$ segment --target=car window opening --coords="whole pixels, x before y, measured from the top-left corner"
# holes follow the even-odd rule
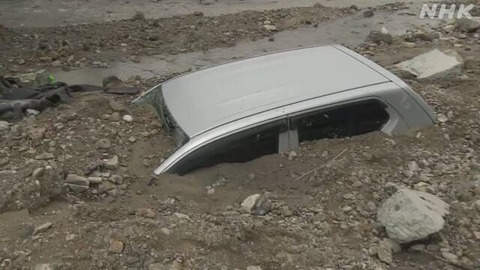
[[[357,135],[364,134],[380,130],[389,121],[389,113],[385,110],[386,105],[377,100],[367,100],[343,106],[311,113],[290,119],[290,128],[298,130],[299,143],[306,141],[322,139],[330,139],[350,137]]]

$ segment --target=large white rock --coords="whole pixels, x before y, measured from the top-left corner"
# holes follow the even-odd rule
[[[422,54],[411,59],[400,63],[394,66],[398,70],[412,74],[418,79],[436,79],[449,78],[455,76],[461,72],[464,62],[461,56],[453,50],[449,50],[441,51],[437,49],[432,50],[432,51]]]
[[[428,193],[406,189],[403,189],[398,191],[385,201],[379,209],[377,213],[378,220],[385,226],[389,238],[393,239],[400,243],[407,243],[418,240],[424,239],[430,235],[443,229],[444,225],[444,221],[443,216],[449,213],[448,211],[449,205],[436,196]]]

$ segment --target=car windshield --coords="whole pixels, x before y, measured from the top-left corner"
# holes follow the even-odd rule
[[[187,135],[178,124],[173,116],[170,112],[166,103],[163,97],[162,88],[161,84],[155,88],[148,92],[142,99],[148,102],[155,110],[157,114],[161,119],[163,123],[171,135],[175,138],[176,144],[178,148],[182,146],[189,141],[189,137]]]

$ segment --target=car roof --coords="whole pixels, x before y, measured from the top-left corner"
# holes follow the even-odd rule
[[[322,96],[360,88],[390,81],[387,77],[362,61],[364,58],[358,55],[354,57],[349,54],[349,50],[338,45],[330,46],[313,47],[284,51],[246,59],[216,66],[187,74],[170,80],[162,84],[162,93],[170,112],[184,132],[191,138],[204,132],[228,123],[263,112]]]

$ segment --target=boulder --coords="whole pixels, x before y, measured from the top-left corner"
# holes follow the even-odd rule
[[[480,29],[480,19],[472,18],[471,19],[465,18],[461,18],[455,22],[455,28],[460,31],[469,33],[473,33]]]
[[[396,241],[401,244],[424,239],[430,235],[438,232],[444,228],[444,221],[443,216],[449,213],[448,211],[449,205],[436,196],[428,193],[406,189],[403,189],[398,191],[385,201],[379,209],[377,213],[378,220],[385,226],[389,238]]]
[[[464,63],[463,59],[459,54],[452,50],[441,51],[437,49],[432,50],[432,51],[422,54],[411,59],[400,63],[393,67],[399,71],[410,74],[420,80],[423,79],[445,79],[453,77],[457,75],[462,71]]]

